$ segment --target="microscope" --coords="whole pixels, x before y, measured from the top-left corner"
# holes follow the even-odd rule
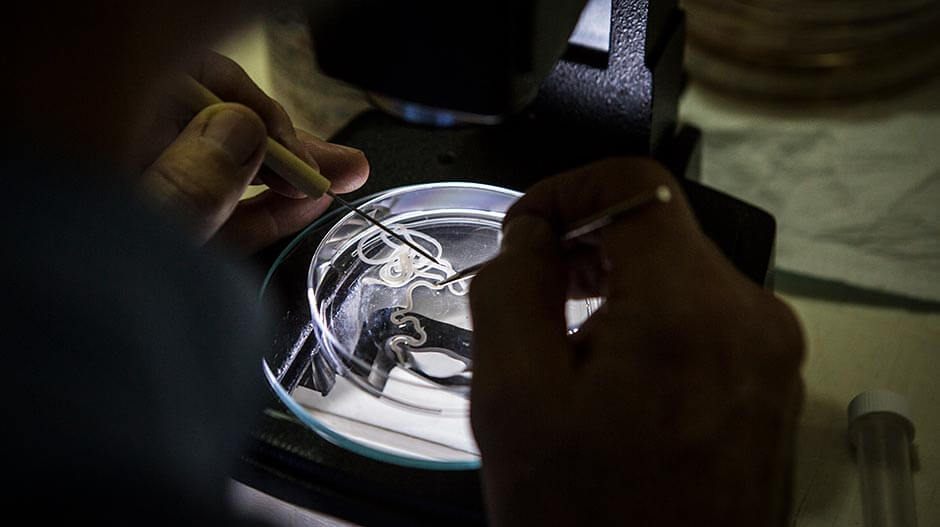
[[[330,140],[366,151],[374,176],[350,199],[405,185],[445,181],[478,182],[522,191],[541,179],[610,156],[653,156],[670,169],[684,191],[703,230],[741,272],[760,285],[769,286],[776,223],[768,213],[699,183],[700,137],[696,129],[677,126],[677,107],[681,89],[685,19],[675,0],[476,0],[472,2],[359,0],[308,0],[306,10],[319,68],[329,76],[367,90],[375,108],[355,118]],[[288,502],[364,525],[484,525],[485,521],[478,470],[435,470],[398,466],[361,456],[326,441],[284,414],[274,401],[251,436],[251,446],[237,472],[235,479]],[[284,371],[295,369],[300,383],[303,367],[285,363]]]

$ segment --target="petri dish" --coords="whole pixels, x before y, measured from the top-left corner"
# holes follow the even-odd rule
[[[353,213],[343,213],[331,225],[312,228],[301,234],[292,246],[317,246],[311,253],[290,247],[285,250],[295,261],[307,258],[305,293],[310,318],[299,333],[315,343],[311,346],[294,345],[280,357],[305,355],[303,381],[287,381],[285,359],[269,354],[265,361],[265,374],[277,394],[295,415],[325,439],[364,456],[399,465],[438,470],[478,469],[481,460],[469,425],[469,398],[473,367],[468,289],[472,280],[439,287],[437,281],[458,270],[494,257],[500,248],[502,218],[521,193],[483,184],[448,182],[395,188],[358,202],[358,208],[434,256],[438,263],[432,262]],[[568,304],[569,327],[573,330],[600,305],[598,299]],[[293,284],[287,293],[298,295]]]

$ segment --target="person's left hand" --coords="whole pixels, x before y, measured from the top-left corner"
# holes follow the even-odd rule
[[[170,93],[164,97],[149,123],[141,129],[138,142],[144,145],[137,154],[144,192],[164,212],[182,219],[189,228],[193,240],[199,245],[218,238],[242,252],[254,252],[302,228],[326,210],[331,200],[328,195],[317,199],[310,198],[262,166],[266,137],[271,136],[332,181],[331,189],[338,193],[350,192],[363,185],[369,174],[368,162],[361,151],[326,142],[295,128],[282,106],[264,93],[235,61],[210,52],[190,74],[227,103],[209,106],[194,116],[187,104]],[[248,184],[267,184],[269,189],[252,198],[241,200]]]

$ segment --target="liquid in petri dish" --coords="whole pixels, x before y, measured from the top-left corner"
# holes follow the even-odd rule
[[[428,408],[432,400],[439,402],[443,394],[430,394],[435,388],[464,399],[468,396],[472,372],[471,325],[468,298],[469,285],[466,281],[440,286],[436,284],[456,270],[490,258],[497,252],[501,236],[499,222],[488,219],[439,219],[406,225],[398,224],[390,226],[397,234],[420,246],[435,257],[439,263],[435,263],[381,231],[362,237],[334,259],[333,270],[344,275],[332,289],[333,298],[321,302],[322,317],[329,322],[333,339],[331,348],[343,363],[347,374],[368,391],[420,408]],[[451,408],[455,405],[465,412],[465,402],[450,401]]]

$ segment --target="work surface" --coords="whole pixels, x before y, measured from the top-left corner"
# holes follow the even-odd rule
[[[846,438],[846,406],[856,393],[876,389],[888,389],[904,394],[910,402],[917,431],[914,481],[919,525],[940,525],[940,392],[940,314],[936,305],[865,290],[790,273],[779,273],[776,286],[777,294],[795,310],[804,327],[808,348],[804,374],[807,391],[799,431],[792,525],[800,526],[861,526],[859,484],[854,456]],[[279,87],[272,82],[267,42],[262,28],[256,25],[219,47],[220,51],[239,62],[267,93],[279,99]],[[234,494],[237,507],[265,515],[281,525],[332,525],[332,520],[308,511],[298,511],[236,484]]]

